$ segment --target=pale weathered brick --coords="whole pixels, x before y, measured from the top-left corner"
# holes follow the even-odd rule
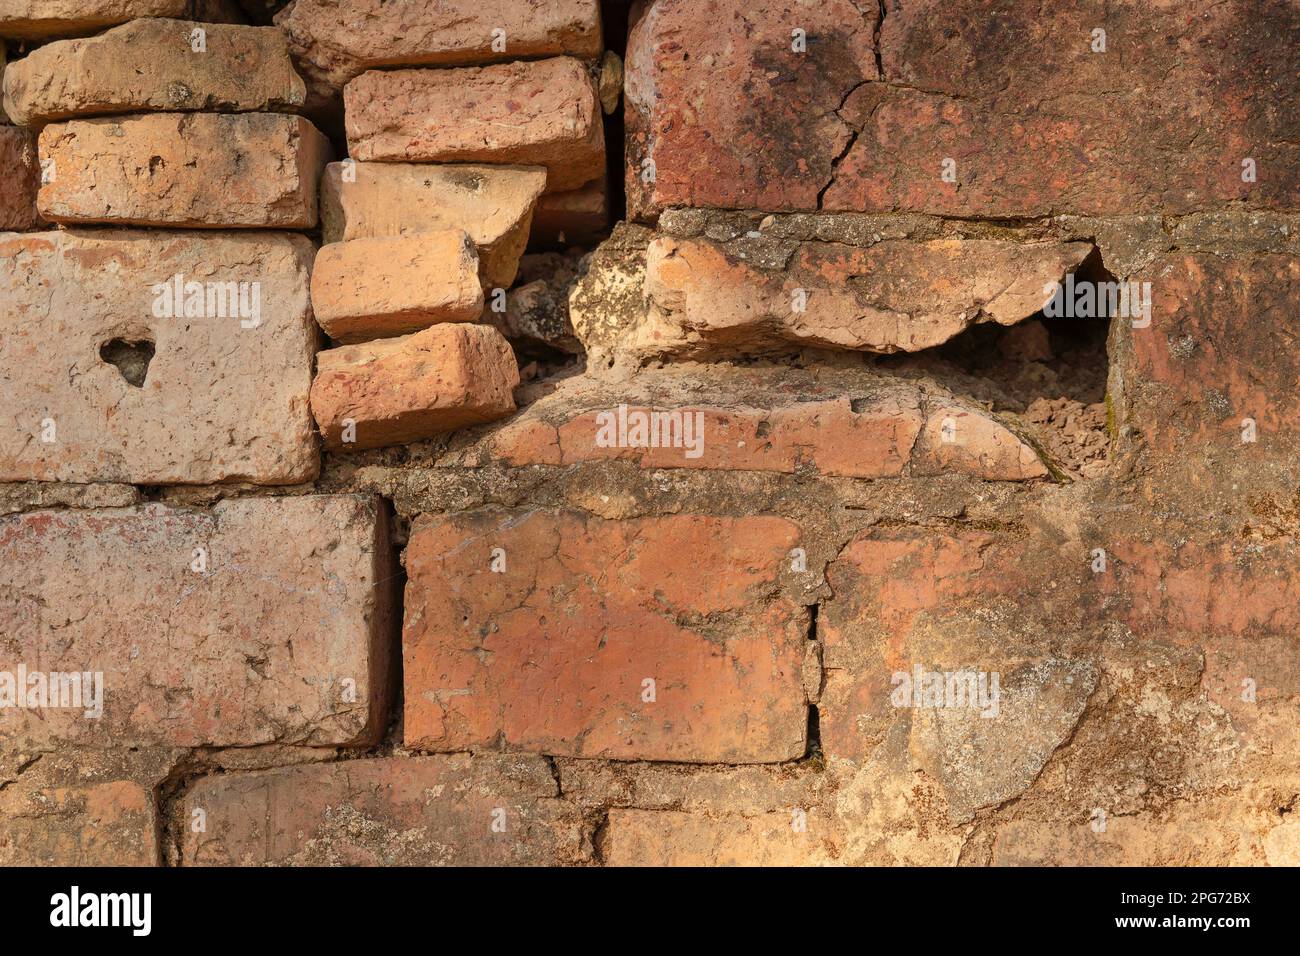
[[[361,161],[416,162],[474,162],[544,166],[548,170],[546,192],[563,192],[579,188],[605,174],[603,117],[592,78],[580,61],[568,57],[448,70],[373,70],[348,83],[345,94],[349,154]]]
[[[196,833],[184,826],[179,862],[183,865],[394,866],[510,866],[575,864],[590,857],[582,835],[582,820],[576,809],[558,799],[557,786],[545,761],[535,756],[457,755],[363,759],[203,778],[193,785],[178,806],[182,825],[201,809],[206,830]]]
[[[207,22],[238,23],[243,21],[243,14],[232,0],[0,0],[0,37],[31,40],[44,40],[54,37],[86,35],[138,18],[158,17],[185,18]]]
[[[292,67],[283,36],[275,28],[205,24],[179,20],[145,19],[120,26],[96,37],[54,42],[38,48],[4,72],[4,108],[17,124],[36,125],[71,117],[155,111],[185,111],[240,112],[254,110],[289,112],[304,104],[306,87]],[[203,51],[194,50],[194,30],[203,30]]]
[[[819,813],[805,813],[796,826],[793,808],[748,817],[729,813],[710,815],[667,810],[616,809],[610,812],[601,842],[602,858],[607,865],[644,867],[795,866],[826,865],[834,862],[834,855],[822,830],[825,824]]]
[[[806,749],[807,710],[800,672],[805,653],[807,612],[782,592],[781,581],[800,538],[796,525],[777,517],[715,518],[688,515],[609,521],[562,511],[417,518],[406,551],[407,584],[404,627],[405,737],[408,746],[445,751],[494,746],[560,755],[697,762],[777,762],[801,757]]]
[[[475,247],[463,231],[456,229],[404,236],[359,239],[325,245],[316,257],[312,277],[312,305],[317,322],[335,341],[350,343],[414,332],[440,322],[473,321],[483,313],[483,294],[478,275],[478,257]]]
[[[512,348],[496,329],[478,324],[456,323],[433,326],[418,333],[325,350],[317,355],[317,375],[311,387],[311,407],[327,448],[362,449],[409,443],[469,425],[495,420],[514,411],[513,389],[519,384],[518,366]]]
[[[238,114],[182,113],[67,121],[46,126],[39,138],[40,159],[54,167],[38,194],[38,208],[44,217],[54,222],[131,224],[146,226],[312,228],[317,224],[317,185],[330,151],[329,143],[308,120],[295,116],[259,113]]]
[[[478,249],[480,275],[485,289],[507,289],[514,283],[519,261],[526,247],[533,211],[546,183],[545,170],[539,167],[498,167],[478,165],[427,165],[343,162],[327,166],[321,188],[321,218],[324,241],[330,243],[362,238],[407,235],[457,228],[468,234]]]
[[[6,421],[0,429],[0,480],[200,483],[239,479],[276,485],[310,480],[320,467],[308,403],[315,332],[310,315],[308,280],[313,248],[305,237],[264,233],[156,233],[72,230],[0,238],[0,388],[6,396]],[[183,281],[178,313],[175,292],[177,275]],[[186,316],[186,302],[199,307]]]
[[[0,605],[0,669],[17,679],[20,668],[27,672],[27,705],[0,709],[0,739],[5,749],[42,748],[69,742],[92,747],[246,745],[280,742],[321,745],[373,742],[382,730],[388,682],[391,558],[383,503],[366,495],[227,499],[206,512],[153,504],[125,509],[31,512],[0,519],[0,562],[6,569],[6,594]],[[102,715],[87,716],[94,690],[76,707],[30,707],[56,702],[32,697],[35,673],[102,673]]]
[[[436,6],[420,3],[394,3],[383,0],[349,0],[344,5],[328,0],[299,0],[277,17],[277,24],[287,36],[293,55],[311,84],[313,106],[333,105],[347,81],[369,69],[397,66],[468,66],[500,61],[571,55],[588,61],[598,59],[603,48],[598,0],[443,0]]]

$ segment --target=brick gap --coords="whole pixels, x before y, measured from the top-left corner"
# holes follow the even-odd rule
[[[904,378],[932,380],[959,395],[968,396],[1022,428],[1046,450],[1057,465],[1073,479],[1095,478],[1103,474],[1111,440],[1107,388],[1110,359],[1108,341],[1111,321],[1109,314],[1091,318],[1049,318],[1041,311],[1010,327],[981,322],[942,345],[919,353],[880,356],[869,359],[871,365]],[[1118,281],[1105,267],[1100,252],[1096,249],[1075,272],[1075,281],[1110,282]]]

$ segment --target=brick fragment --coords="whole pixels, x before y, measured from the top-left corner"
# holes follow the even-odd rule
[[[150,233],[116,230],[68,230],[0,238],[0,389],[7,397],[7,421],[0,431],[0,480],[201,484],[234,480],[283,485],[313,479],[320,468],[308,404],[315,333],[310,314],[308,279],[314,247],[306,237],[269,233]]]
[[[598,0],[443,0],[436,8],[424,4],[392,3],[381,0],[351,0],[343,6],[329,0],[298,0],[276,18],[277,26],[286,34],[292,53],[311,85],[313,105],[325,107],[338,98],[347,81],[370,69],[398,66],[470,66],[509,60],[528,60],[567,55],[590,61],[599,58],[603,44]]]
[[[206,832],[196,834],[184,827],[179,863],[186,866],[269,865],[308,866],[506,866],[576,864],[588,859],[579,813],[558,798],[555,782],[544,759],[521,755],[457,754],[353,760],[203,778],[191,787],[179,809],[182,821],[201,808],[206,816]]]
[[[330,149],[328,142],[306,118],[277,114],[241,114],[183,113],[68,121],[46,125],[39,138],[41,162],[54,165],[37,198],[42,216],[54,222],[131,224],[147,226],[313,228],[317,221],[317,186]]]
[[[331,349],[317,354],[317,375],[311,387],[311,407],[327,447],[363,449],[414,442],[465,426],[494,420],[514,411],[513,390],[519,382],[517,362],[509,345],[497,330],[487,326],[458,323],[437,325],[414,334]]]
[[[545,170],[539,167],[502,167],[475,165],[426,165],[348,162],[329,164],[324,174],[321,192],[321,217],[324,240],[328,243],[364,238],[415,234],[455,228],[467,232],[478,250],[480,275],[485,289],[506,289],[513,285],[519,262],[526,246],[534,209],[546,183]]]
[[[73,117],[154,111],[291,112],[305,102],[305,85],[292,67],[284,38],[275,28],[209,24],[181,20],[147,19],[134,21],[92,38],[57,41],[38,48],[4,72],[4,108],[17,124],[36,125]],[[204,51],[194,50],[193,32],[202,29]]]
[[[388,677],[391,561],[383,503],[364,495],[226,499],[207,512],[153,504],[125,509],[29,512],[0,519],[0,561],[5,565],[9,597],[0,607],[0,669],[11,675],[25,669],[28,706],[0,710],[0,739],[6,749],[69,743],[93,747],[244,746],[276,742],[318,745],[371,743],[383,729]],[[33,673],[102,674],[90,681],[60,682],[59,707],[32,695],[40,682]]]
[[[1011,325],[1037,313],[1050,297],[1044,287],[1076,269],[1092,251],[1090,243],[1015,243],[993,240],[885,241],[863,249],[809,242],[798,249],[782,271],[763,270],[728,256],[721,247],[706,241],[660,237],[649,244],[645,288],[650,304],[648,317],[634,332],[625,349],[635,354],[706,356],[717,354],[759,354],[799,346],[882,352],[915,351],[939,345],[980,321]]]
[[[563,192],[579,188],[603,175],[605,169],[603,119],[594,84],[584,64],[570,57],[447,70],[384,70],[367,72],[349,83],[344,93],[349,154],[360,161],[417,162],[474,162],[544,166],[548,172],[546,192]]]
[[[468,236],[462,230],[445,230],[407,236],[360,239],[326,245],[317,254],[312,275],[312,305],[317,322],[337,342],[352,343],[418,331],[440,322],[475,321],[483,312],[483,295],[478,276],[478,255]]]
[[[447,751],[493,746],[569,756],[732,763],[778,762],[803,756],[806,746],[806,704],[801,679],[807,612],[782,593],[780,583],[800,534],[792,523],[776,517],[721,518],[678,516],[608,521],[573,513],[532,511],[522,514],[471,514],[416,519],[406,553],[408,578],[404,634],[405,738],[408,746]]]

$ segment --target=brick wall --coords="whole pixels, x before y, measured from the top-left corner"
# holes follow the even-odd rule
[[[1021,0],[569,0],[0,3],[4,99],[0,155],[0,863],[105,865],[1298,864],[1300,717],[1296,322],[1300,311],[1300,10],[1289,0],[1057,4],[1050,17]]]

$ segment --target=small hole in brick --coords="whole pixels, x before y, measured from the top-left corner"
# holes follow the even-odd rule
[[[129,341],[118,337],[101,345],[99,352],[101,359],[116,368],[128,384],[138,388],[143,386],[150,363],[155,353],[155,344],[150,340]]]

